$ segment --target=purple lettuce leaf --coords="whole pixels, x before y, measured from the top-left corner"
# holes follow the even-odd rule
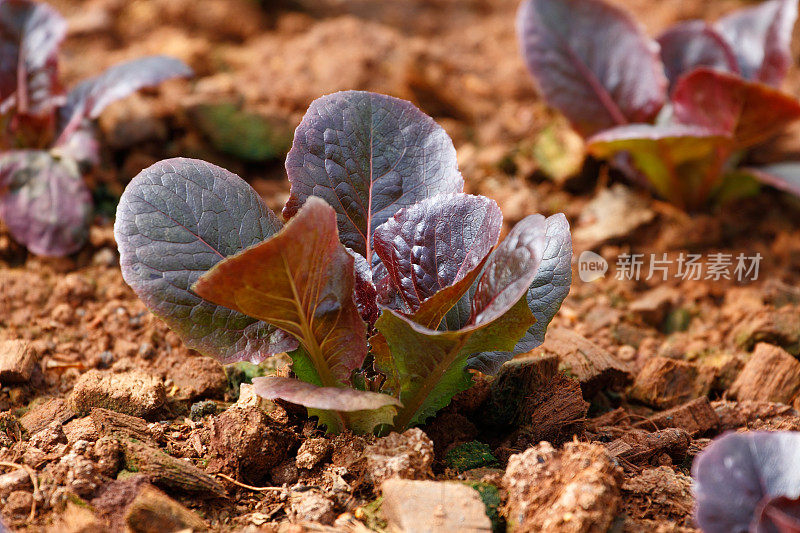
[[[372,433],[375,427],[381,425],[390,425],[400,404],[398,400],[386,394],[358,390],[350,388],[322,387],[295,379],[282,377],[263,377],[252,379],[256,394],[268,399],[279,399],[308,407],[310,416],[318,416],[321,423],[327,426],[330,432],[336,431],[336,428],[346,427],[354,432],[366,434]]]
[[[544,247],[541,253],[541,260],[535,276],[528,289],[526,296],[527,303],[536,321],[526,332],[511,351],[493,351],[481,353],[470,357],[468,367],[490,375],[499,371],[501,365],[516,355],[528,352],[538,347],[544,342],[546,330],[569,292],[572,279],[572,242],[568,221],[562,213],[545,218],[541,215],[532,215],[541,221],[535,225],[536,231],[542,231],[542,219],[544,223]]]
[[[546,240],[543,217],[531,215],[514,226],[508,236],[492,253],[478,281],[470,303],[470,318],[464,327],[453,332],[429,329],[390,309],[385,309],[375,326],[386,342],[373,342],[376,367],[387,376],[386,389],[404,403],[395,420],[395,425],[400,428],[422,423],[440,409],[448,404],[453,395],[470,387],[471,377],[467,370],[469,356],[492,350],[511,351],[520,339],[536,320],[528,306],[526,295],[539,269]]]
[[[800,533],[800,498],[791,499],[782,496],[770,499],[760,505],[756,513],[755,520],[751,523],[750,530],[754,533]]]
[[[54,97],[58,96],[58,49],[66,33],[66,21],[53,9],[45,3],[38,3],[25,0],[5,0],[0,2],[0,102],[12,101],[18,113],[37,115],[51,111],[55,103]]]
[[[91,121],[84,121],[72,134],[64,138],[63,141],[52,149],[52,153],[57,153],[59,156],[71,158],[78,163],[80,167],[88,171],[101,163],[100,143],[96,124]]]
[[[738,76],[705,68],[698,68],[680,79],[672,94],[674,115],[677,122],[684,124],[701,126],[709,130],[729,133],[733,138],[736,149],[744,149],[763,141],[774,135],[793,121],[800,119],[800,103],[794,98],[762,83],[749,81]]]
[[[321,197],[336,210],[340,237],[343,244],[362,255],[374,267],[377,261],[373,254],[372,233],[400,209],[439,194],[457,193],[463,190],[463,180],[457,168],[456,153],[451,140],[440,126],[409,102],[380,94],[356,91],[345,91],[321,97],[312,103],[296,131],[292,148],[287,156],[286,168],[291,184],[291,195],[282,213],[286,219],[293,217],[310,195]]]
[[[12,237],[37,255],[50,256],[64,256],[77,251],[84,245],[88,236],[92,213],[91,195],[76,165],[68,160],[55,159],[49,152],[34,150],[7,151],[0,156],[0,216],[8,227]]]
[[[156,86],[169,79],[192,76],[193,72],[187,65],[178,59],[166,56],[151,56],[130,61],[113,66],[98,76],[85,80],[68,92],[66,104],[59,110],[59,118],[61,129],[56,145],[67,143],[69,136],[82,127],[86,121],[97,118],[108,105],[141,89]]]
[[[414,316],[418,322],[435,329],[444,315],[469,288],[479,273],[482,263],[497,242],[502,224],[502,215],[496,203],[486,197],[457,194],[430,198],[400,211],[374,231],[374,248],[388,272],[388,285],[381,290],[397,293],[403,304],[403,311],[410,315],[417,315],[423,305],[436,295],[437,302],[422,309],[425,316]]]
[[[756,168],[747,168],[743,169],[761,182],[765,184],[790,193],[800,197],[800,162],[782,162]]]
[[[120,253],[120,261],[123,277],[152,312],[161,318],[182,337],[187,346],[226,363],[244,360],[259,362],[269,355],[295,349],[298,343],[281,330],[233,310],[216,305],[198,296],[191,287],[201,276],[220,261],[268,238],[281,228],[281,223],[252,188],[238,176],[203,161],[178,158],[162,161],[144,170],[131,181],[120,199],[114,230]]]
[[[339,242],[335,211],[321,199],[314,197],[307,200],[303,208],[278,232],[270,238],[221,261],[196,281],[192,288],[198,295],[212,302],[262,320],[284,330],[298,340],[312,366],[304,366],[310,375],[302,375],[296,365],[293,369],[304,381],[327,387],[341,387],[348,384],[352,372],[360,368],[367,354],[366,328],[353,299],[355,279],[353,258]]]
[[[723,165],[731,152],[731,140],[728,132],[712,130],[704,126],[673,124],[656,126],[644,124],[634,124],[606,130],[588,140],[587,149],[596,157],[610,159],[621,153],[629,154],[634,167],[648,179],[652,187],[659,195],[682,207],[694,207],[704,203],[713,189],[719,182]]]
[[[712,27],[703,20],[691,20],[674,25],[657,38],[660,48],[660,53],[671,88],[682,75],[702,66],[733,73],[738,74],[739,69],[735,54],[722,36]]]
[[[338,410],[338,406],[359,395],[350,388],[352,373],[361,367],[367,354],[366,327],[354,300],[355,274],[353,257],[339,241],[335,211],[321,199],[312,196],[283,229],[270,238],[220,262],[198,280],[193,287],[198,294],[211,301],[280,327],[298,340],[301,347],[290,354],[293,361],[292,369],[300,381],[294,384],[284,381],[272,381],[267,396],[306,405],[310,416],[318,416],[321,425],[325,425],[329,432],[337,433],[346,428],[355,429],[371,423],[370,432],[376,425],[390,422],[393,410],[381,409],[395,402],[372,393],[360,397],[385,401],[377,407],[382,411],[354,421]]]
[[[665,103],[667,82],[658,55],[658,45],[644,34],[642,29],[629,14],[600,0],[526,0],[521,5],[517,18],[517,32],[525,61],[547,103],[562,112],[581,135],[589,136],[608,128],[633,122],[650,122]]]
[[[729,433],[717,439],[696,457],[692,469],[694,483],[693,490],[697,501],[696,521],[704,533],[725,533],[755,531],[772,532],[785,532],[793,529],[779,529],[781,517],[775,518],[778,511],[794,521],[800,520],[800,507],[795,502],[800,496],[800,432],[768,432]],[[760,529],[753,529],[756,524]]]
[[[348,253],[353,257],[354,261],[355,284],[354,291],[354,299],[362,318],[369,328],[372,328],[380,313],[377,302],[378,298],[377,290],[373,282],[373,274],[370,266],[364,257],[348,248],[347,249]]]
[[[735,53],[741,74],[747,79],[761,82],[774,87],[779,86],[785,77],[792,60],[791,43],[793,28],[798,15],[798,0],[771,0],[752,7],[739,10],[718,20],[715,26],[718,32],[724,37]]]

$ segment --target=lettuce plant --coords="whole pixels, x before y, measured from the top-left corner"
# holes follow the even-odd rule
[[[697,457],[693,465],[694,491],[697,500],[696,521],[704,533],[800,533],[800,432],[777,431],[762,432],[731,433],[715,440]]]
[[[235,175],[201,160],[167,159],[144,170],[129,184],[120,201],[115,227],[123,276],[147,306],[182,336],[187,345],[226,363],[243,360],[257,362],[274,353],[289,352],[294,377],[266,377],[253,380],[258,394],[305,406],[330,431],[372,432],[376,426],[402,428],[422,423],[472,383],[470,368],[492,373],[505,361],[542,343],[546,328],[570,289],[572,246],[566,217],[531,215],[516,224],[498,246],[503,217],[495,201],[464,193],[453,144],[443,129],[409,102],[374,93],[347,91],[314,100],[298,128],[285,164],[292,191],[283,211],[284,225],[264,204],[252,188]]]
[[[747,149],[773,136],[789,123],[800,118],[800,102],[777,89],[791,64],[790,41],[798,10],[797,0],[773,0],[729,14],[712,25],[700,20],[685,21],[669,29],[655,40],[648,37],[629,14],[601,0],[525,0],[518,13],[517,28],[523,55],[544,99],[564,114],[577,132],[586,138],[589,153],[604,158],[633,179],[649,186],[663,197],[685,208],[698,208],[712,199],[721,201],[743,193],[752,178],[800,196],[800,162],[759,169],[737,169]]]
[[[86,240],[92,212],[91,195],[82,178],[82,173],[99,162],[99,147],[93,122],[107,105],[142,88],[156,85],[167,79],[191,75],[191,70],[179,60],[161,56],[143,58],[114,66],[99,76],[84,81],[68,92],[63,90],[58,78],[58,51],[66,32],[66,21],[48,5],[27,0],[0,0],[0,216],[14,238],[35,253],[48,256],[67,255],[80,249]]]

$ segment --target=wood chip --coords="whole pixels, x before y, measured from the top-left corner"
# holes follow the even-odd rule
[[[627,432],[621,437],[607,444],[606,448],[611,456],[618,459],[624,464],[642,465],[647,464],[653,459],[665,454],[669,456],[674,462],[681,462],[686,456],[691,439],[688,433],[682,429],[670,428],[651,433],[643,430],[633,429]]]
[[[101,408],[94,408],[91,412],[90,417],[98,434],[101,435],[118,437],[121,440],[136,440],[153,446],[157,446],[157,442],[151,433],[148,428],[148,424],[144,419],[128,415],[107,409]]]
[[[655,429],[677,428],[685,430],[692,436],[698,436],[718,427],[720,423],[719,417],[706,397],[701,397],[679,406],[657,414],[644,421],[637,422],[634,427],[648,430]]]
[[[20,422],[30,436],[43,429],[53,421],[63,424],[75,416],[67,401],[62,398],[52,398],[36,406],[28,411],[20,418]]]
[[[800,362],[784,350],[776,346],[765,343],[758,343],[753,353],[729,391],[732,398],[743,400],[751,400],[783,403],[800,407]]]
[[[631,370],[628,364],[618,359],[614,355],[582,336],[570,330],[563,328],[553,328],[548,331],[545,342],[542,347],[546,353],[551,353],[558,357],[560,364],[560,369],[573,376],[580,382],[585,397],[590,398],[603,389],[623,386],[631,380]]]
[[[129,440],[123,443],[126,466],[128,470],[142,473],[153,483],[163,487],[195,493],[203,493],[223,497],[227,496],[224,487],[212,477],[200,469],[187,462],[173,457],[158,449],[139,442]]]
[[[674,407],[699,397],[708,396],[714,377],[714,371],[709,368],[701,368],[696,365],[684,361],[660,357],[650,358],[637,376],[630,391],[629,398],[654,407],[662,409]]]

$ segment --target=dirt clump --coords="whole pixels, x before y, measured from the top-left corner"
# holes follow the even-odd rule
[[[290,495],[289,502],[289,515],[290,519],[300,522],[305,521],[331,525],[336,517],[334,502],[321,491],[316,489],[311,489],[300,492],[294,492]]]
[[[135,370],[118,374],[96,370],[91,370],[81,376],[70,395],[70,405],[77,414],[88,414],[92,408],[100,407],[134,416],[146,418],[156,413],[164,406],[166,399],[166,394],[164,386],[161,380],[143,372]]]
[[[207,398],[222,399],[227,387],[227,378],[224,370],[220,363],[209,357],[190,357],[182,360],[171,369],[168,374],[177,388],[180,398],[192,401]]]
[[[364,456],[366,460],[366,477],[377,487],[387,479],[395,477],[420,480],[433,478],[432,466],[434,459],[434,450],[433,443],[421,429],[413,428],[401,433],[392,432],[388,436],[378,439],[364,450]]]
[[[330,456],[333,447],[330,441],[324,438],[311,438],[303,442],[298,450],[296,458],[296,467],[304,469],[311,469]]]
[[[509,526],[512,531],[539,532],[604,532],[608,530],[621,504],[620,491],[622,472],[602,446],[577,442],[567,443],[560,452],[545,441],[521,453],[510,457],[502,483],[508,494],[506,513]]]
[[[22,340],[5,340],[0,342],[0,384],[5,385],[17,383],[23,383],[30,380],[39,358],[37,353],[31,344]]]
[[[256,484],[263,483],[268,477],[272,469],[282,463],[297,445],[296,437],[291,431],[278,425],[261,409],[254,407],[231,407],[212,420],[209,447],[210,457],[208,467],[210,472],[220,472],[248,483]]]
[[[425,531],[431,533],[446,533],[455,531],[467,533],[488,533],[492,531],[492,524],[486,513],[484,503],[476,490],[464,484],[453,482],[419,481],[393,478],[385,481],[381,486],[383,497],[381,512],[393,530],[404,531]]]

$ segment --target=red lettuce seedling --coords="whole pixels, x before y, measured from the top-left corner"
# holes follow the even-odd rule
[[[795,533],[800,532],[800,432],[765,432],[730,433],[715,440],[697,457],[693,465],[694,491],[697,502],[696,521],[704,533]]]
[[[560,110],[587,140],[589,153],[606,159],[636,181],[648,183],[660,195],[681,206],[695,208],[704,205],[710,199],[732,198],[743,176],[796,193],[800,186],[800,164],[781,167],[780,172],[736,168],[745,150],[771,137],[789,123],[800,118],[800,102],[777,90],[791,63],[790,44],[792,31],[797,15],[797,0],[773,0],[729,14],[712,25],[700,20],[685,21],[667,30],[656,40],[649,38],[629,14],[600,0],[526,0],[520,7],[517,25],[523,56],[547,103]]]
[[[120,201],[115,228],[124,276],[148,307],[180,334],[188,345],[225,362],[242,360],[259,361],[272,354],[289,351],[295,378],[267,377],[254,380],[257,393],[303,405],[330,431],[372,432],[377,426],[401,428],[422,423],[472,383],[470,368],[493,372],[505,361],[542,343],[546,328],[570,290],[572,246],[566,217],[532,215],[519,222],[497,247],[503,217],[494,200],[465,194],[453,144],[443,129],[409,102],[373,93],[350,91],[325,96],[312,103],[296,132],[286,164],[292,192],[283,212],[288,221],[283,226],[245,181],[206,162],[184,159],[165,160],[143,171],[130,183]]]
[[[60,15],[47,5],[26,0],[0,0],[0,151],[0,215],[14,238],[36,254],[51,256],[67,255],[80,249],[86,241],[92,212],[91,194],[82,179],[82,172],[99,162],[99,147],[92,122],[107,105],[142,88],[156,85],[170,78],[191,75],[191,70],[179,60],[162,56],[143,58],[112,67],[100,76],[85,81],[65,94],[58,78],[58,51],[66,31],[66,23]]]

